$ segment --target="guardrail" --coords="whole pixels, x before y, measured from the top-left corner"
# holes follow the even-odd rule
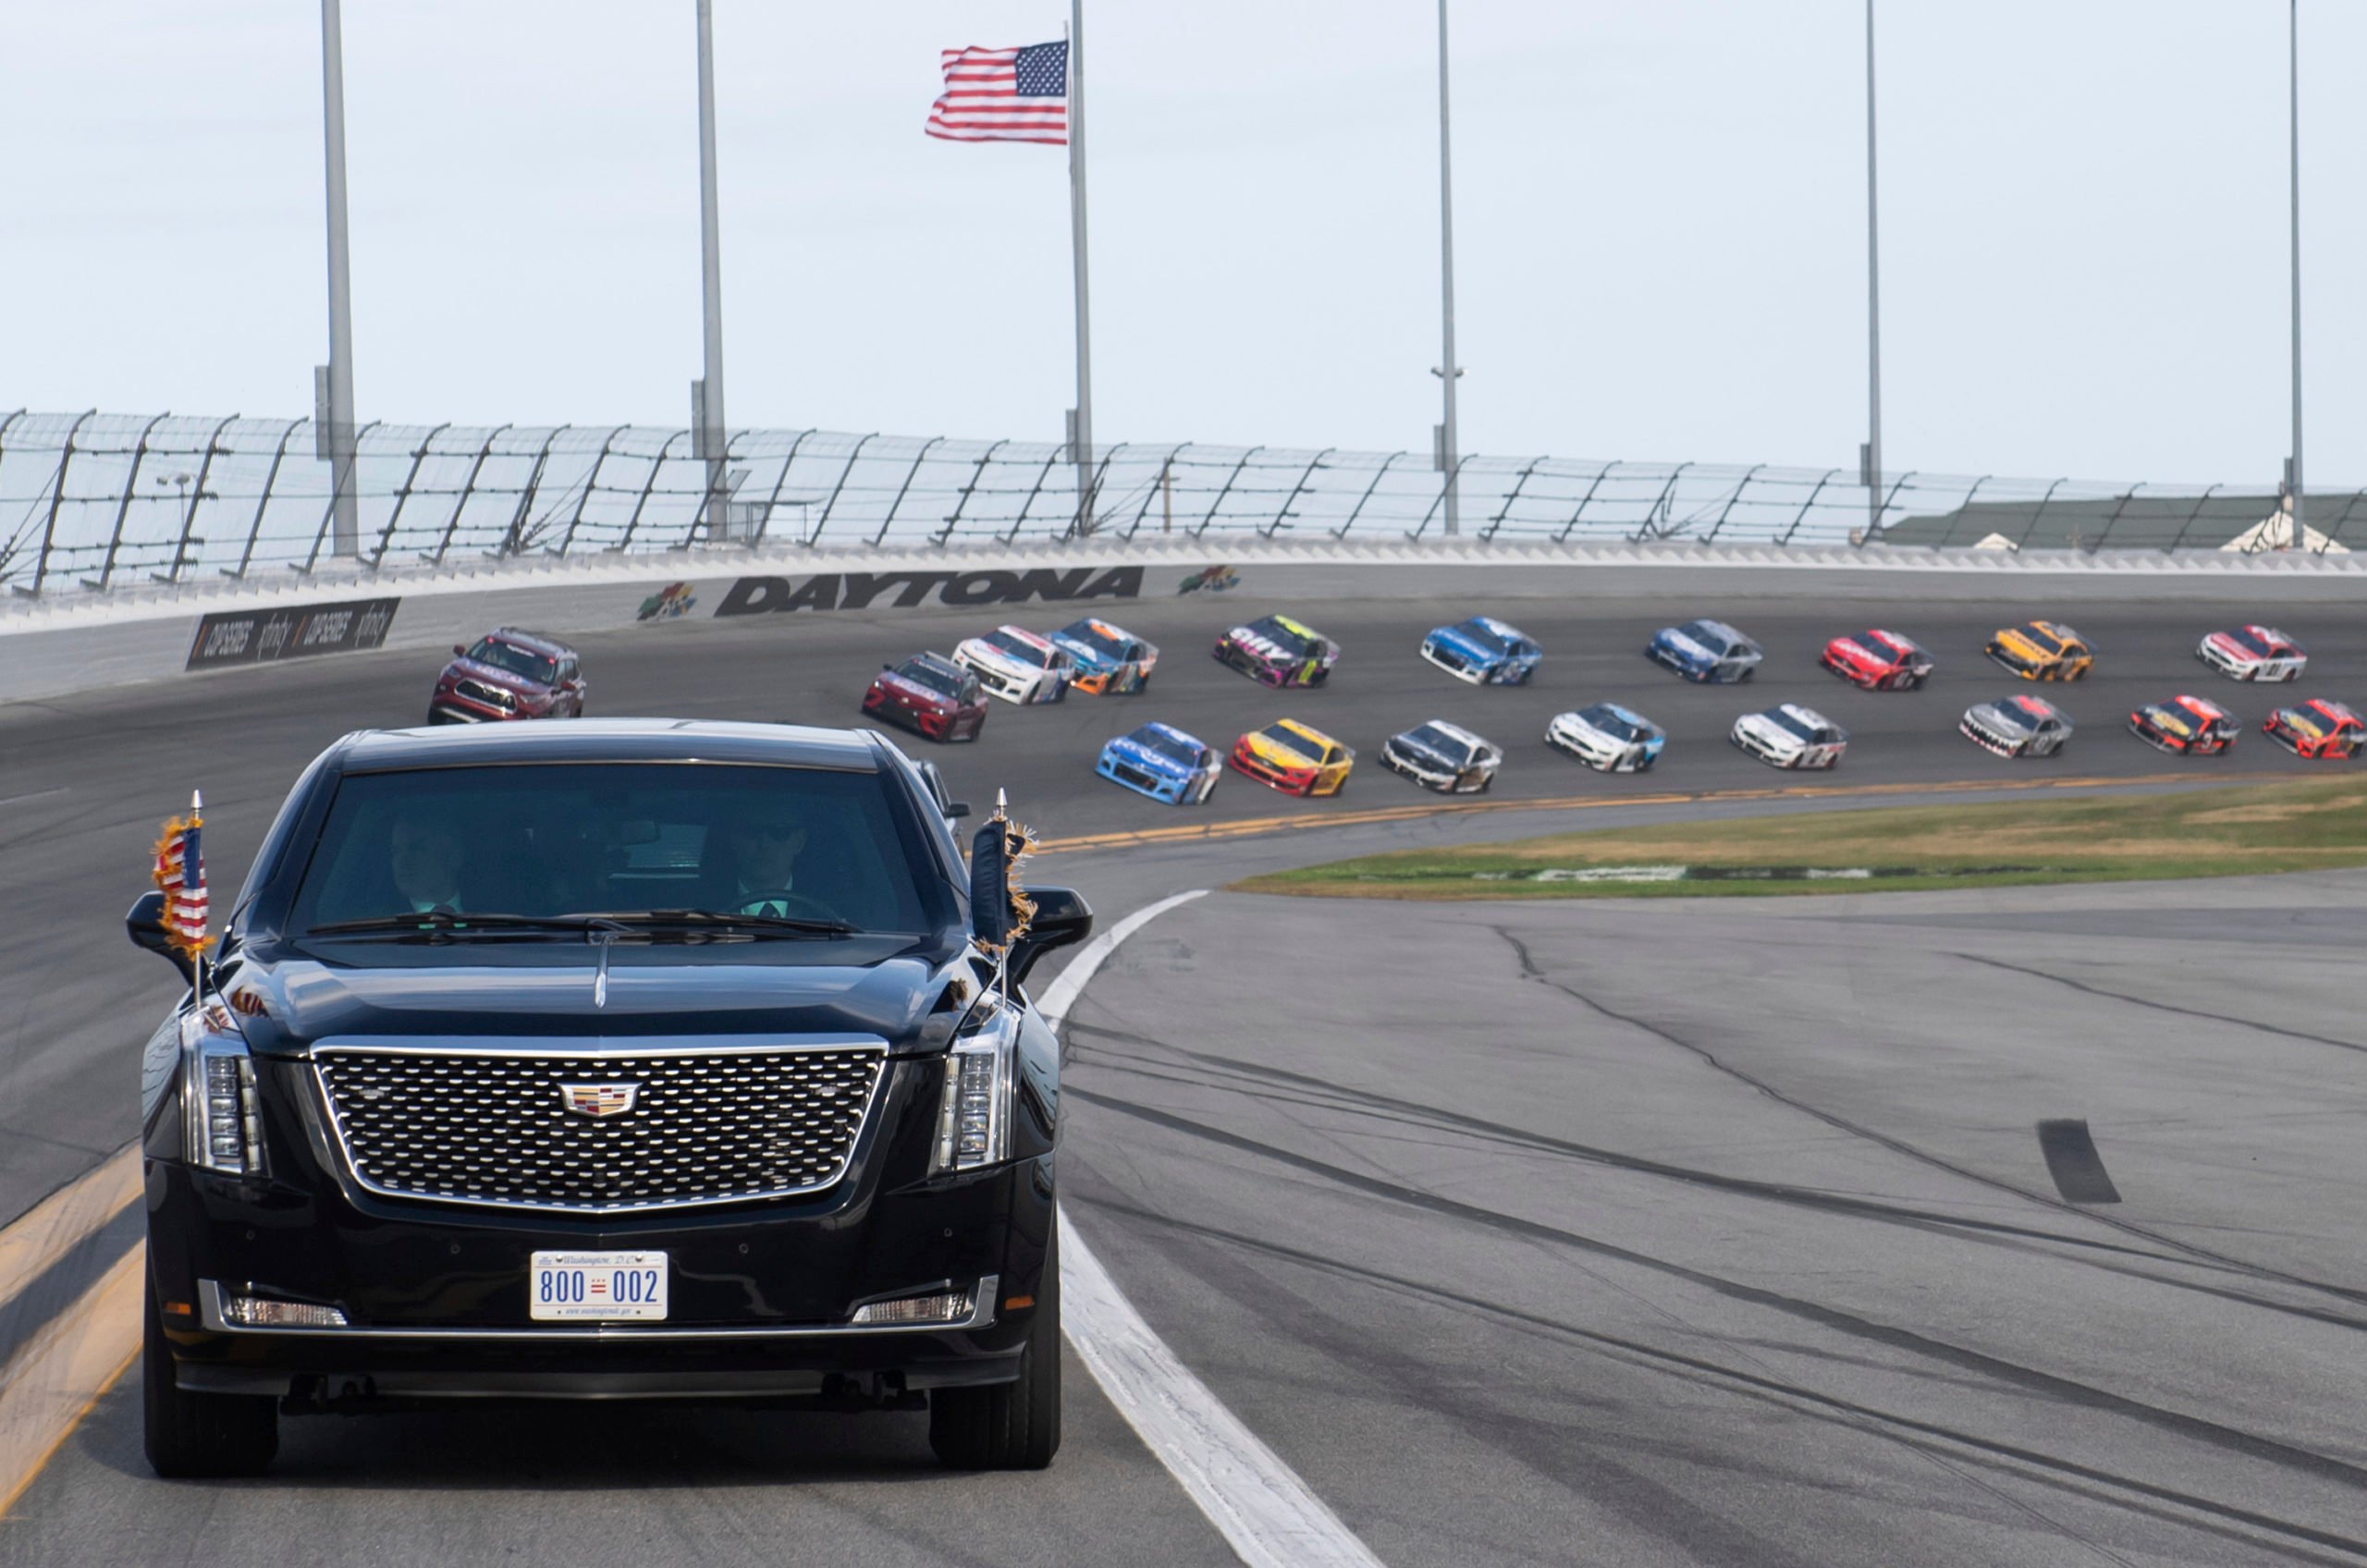
[[[807,431],[736,431],[723,464],[729,500],[717,500],[689,430],[640,427],[370,426],[355,433],[353,460],[362,566],[738,545],[936,545],[1172,535],[1380,541],[1441,537],[1444,474],[1415,454],[1122,443],[1098,454],[1087,506],[1079,508],[1073,470],[1061,446]],[[1914,473],[1887,476],[1875,496],[1854,471],[1468,456],[1454,474],[1465,538],[1567,543],[1842,544],[2165,550],[2224,546],[2277,511],[2275,496],[2227,487],[2145,486]],[[0,418],[0,580],[23,594],[323,568],[333,557],[331,474],[313,421],[19,412]],[[2367,528],[2367,492],[2311,496],[2309,549],[2344,548]]]

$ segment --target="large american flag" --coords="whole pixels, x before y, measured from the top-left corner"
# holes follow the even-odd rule
[[[209,928],[210,910],[201,844],[202,803],[194,796],[190,815],[167,821],[156,848],[153,878],[166,896],[164,921],[171,944],[194,961],[211,943]]]
[[[1016,48],[991,49],[974,46],[940,54],[945,91],[936,99],[926,129],[930,137],[966,141],[1013,141],[1065,145],[1067,139],[1068,43],[1062,41]]]

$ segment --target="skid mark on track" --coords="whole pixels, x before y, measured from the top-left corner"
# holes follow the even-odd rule
[[[2303,1042],[2323,1045],[2350,1052],[2367,1054],[2367,1046],[2257,1021],[2226,1015],[2111,990],[2050,972],[1971,953],[1957,952],[1947,955],[1968,962],[2054,983],[2098,998]]]
[[[2303,1277],[2200,1245],[2121,1219],[2077,1207],[2056,1195],[1984,1173],[1796,1098],[1720,1059],[1712,1052],[1650,1021],[1618,1011],[1554,977],[1537,964],[1527,947],[1506,927],[1490,926],[1517,954],[1525,978],[1546,986],[1600,1016],[1629,1026],[1696,1057],[1708,1066],[1774,1101],[1833,1128],[1961,1179],[2055,1210],[2079,1214],[2089,1222],[2107,1226],[2170,1251],[2257,1279],[2269,1280],[2360,1304],[2367,1304],[2367,1291]]]
[[[1071,1087],[1063,1092],[1091,1104],[1165,1130],[1298,1170],[1340,1186],[1461,1222],[1477,1224],[1510,1235],[1540,1240],[1674,1278],[1733,1300],[1791,1316],[1836,1332],[1990,1378],[1993,1380],[2079,1406],[2126,1417],[2175,1435],[2367,1492],[2367,1468],[2201,1417],[2165,1408],[1769,1288],[1752,1285],[1551,1224],[1455,1200],[1392,1180],[1371,1177],[1240,1133],[1092,1091]]]
[[[2035,1450],[1823,1392],[1777,1374],[1763,1373],[1525,1310],[1496,1299],[1460,1292],[1431,1280],[1399,1275],[1213,1225],[1110,1200],[1085,1200],[1085,1207],[1494,1320],[1557,1342],[1576,1342],[1619,1360],[1861,1432],[1885,1437],[1927,1454],[1979,1463],[2017,1478],[2035,1481],[2256,1547],[2263,1537],[2304,1561],[2350,1562],[2367,1557],[2367,1540],[2328,1531]],[[2117,1562],[2117,1554],[2048,1518],[2044,1523]],[[2305,1545],[2344,1554],[2336,1559],[2300,1549]],[[1502,1412],[1481,1412],[1489,1423],[1502,1424]],[[1359,1355],[1375,1348],[1367,1341],[1357,1341]]]

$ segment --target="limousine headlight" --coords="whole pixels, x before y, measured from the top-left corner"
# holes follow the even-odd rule
[[[190,1164],[230,1174],[261,1175],[264,1170],[260,1104],[252,1059],[234,1029],[218,1028],[199,1011],[185,1016],[182,1027],[181,1096],[184,1119],[184,1151]]]
[[[945,1174],[998,1164],[1009,1158],[1020,1011],[988,990],[958,1033],[946,1057],[931,1173]]]

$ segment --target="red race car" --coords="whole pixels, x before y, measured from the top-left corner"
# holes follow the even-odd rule
[[[928,651],[897,664],[884,666],[866,692],[862,705],[865,714],[919,733],[925,738],[940,741],[975,741],[982,729],[988,704],[976,674],[940,655]]]
[[[2182,693],[2165,702],[2145,704],[2131,713],[2128,727],[2140,738],[2165,753],[2190,755],[2216,754],[2230,750],[2238,735],[2238,723],[2228,712],[2213,702]]]
[[[427,717],[429,725],[581,717],[588,689],[576,651],[550,636],[504,626],[465,646],[454,644],[454,657],[443,669],[433,691]]]
[[[2275,710],[2263,724],[2263,732],[2301,757],[2347,759],[2357,756],[2367,744],[2367,722],[2347,705],[2325,699],[2313,699],[2297,705]]]
[[[1913,640],[1889,631],[1875,629],[1852,636],[1837,637],[1827,643],[1818,660],[1822,668],[1869,692],[1919,690],[1935,668],[1932,656]]]

